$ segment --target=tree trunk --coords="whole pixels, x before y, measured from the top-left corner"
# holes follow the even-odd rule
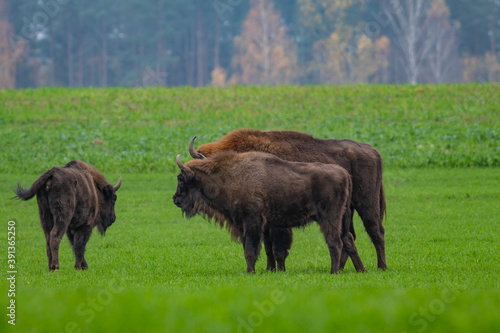
[[[72,38],[71,31],[70,27],[71,27],[69,22],[68,20],[67,37],[67,58],[68,64],[67,68],[68,74],[68,84],[69,88],[74,86],[73,67],[72,43]]]
[[[78,34],[78,86],[81,87],[83,86],[83,46],[82,31],[81,22],[80,24]]]
[[[214,47],[214,68],[219,67],[220,65],[219,55],[220,51],[220,21],[217,15],[215,17],[215,28]]]
[[[497,6],[495,1],[492,1],[493,9],[492,7],[491,22],[491,34],[490,36],[491,52],[494,57],[496,54],[496,50],[495,31],[495,26],[497,22],[498,18],[496,12],[496,8]]]
[[[201,11],[198,6],[197,13],[197,20],[196,39],[197,61],[197,86],[199,87],[204,85],[204,79],[203,62],[204,58],[203,35],[203,28]]]
[[[107,86],[108,81],[107,74],[108,70],[107,65],[107,41],[106,24],[105,19],[103,19],[101,27],[102,42],[101,55],[101,60],[102,64],[101,71],[100,75],[101,75],[100,85],[103,87]]]
[[[50,20],[50,29],[49,27],[50,33],[49,35],[50,41],[49,47],[50,51],[50,59],[51,59],[50,63],[49,74],[48,83],[51,87],[55,85],[55,45],[54,36],[55,32],[53,29],[53,20]]]

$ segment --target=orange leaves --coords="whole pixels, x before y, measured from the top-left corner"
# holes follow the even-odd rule
[[[266,0],[255,0],[247,17],[243,24],[243,28],[242,35],[234,38],[235,53],[232,60],[233,74],[229,82],[231,84],[250,84],[254,85],[261,84],[270,85],[285,84],[289,84],[295,81],[297,69],[297,47],[287,35],[284,27],[281,23],[279,13],[274,10],[272,3]]]
[[[388,38],[383,36],[376,40],[372,40],[364,34],[360,35],[354,45],[350,45],[354,39],[349,31],[342,34],[336,33],[332,33],[328,39],[318,41],[314,45],[315,54],[314,59],[315,60],[310,69],[319,75],[320,83],[331,84],[364,83],[385,81],[382,74],[385,72],[389,64],[388,58],[390,51],[390,42]]]
[[[5,20],[0,19],[0,89],[9,88],[14,88],[15,84],[16,68],[17,64],[22,58],[25,53],[25,44],[23,40],[16,42],[14,38],[13,30],[9,23]]]
[[[220,66],[216,66],[212,72],[211,73],[211,85],[213,86],[217,86],[222,87],[226,86],[226,73],[224,69]]]

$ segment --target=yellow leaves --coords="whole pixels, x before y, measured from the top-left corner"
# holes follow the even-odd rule
[[[440,18],[449,19],[450,15],[450,11],[444,0],[432,0],[430,4],[430,8],[427,13],[427,16],[432,17]]]
[[[487,52],[484,57],[464,57],[464,63],[463,80],[466,82],[475,82],[479,81],[498,82],[500,81],[500,62],[499,64],[500,53],[497,55]]]
[[[285,28],[280,24],[280,15],[274,9],[272,3],[265,0],[256,0],[252,2],[252,7],[243,25],[242,35],[234,38],[235,53],[232,60],[233,74],[228,84],[265,84],[270,85],[285,84],[289,84],[295,81],[297,69],[297,47],[286,34]]]
[[[344,20],[348,9],[357,4],[365,5],[366,0],[297,0],[300,8],[300,17],[303,25],[308,28],[312,32],[317,32],[323,29],[323,32],[327,32],[335,26],[344,24]]]
[[[381,36],[376,42],[375,46],[376,52],[382,54],[386,54],[388,55],[390,51],[390,39],[385,36]]]
[[[359,39],[358,38],[358,42],[357,49],[359,54],[363,53],[363,51],[369,51],[373,49],[373,44],[370,38],[369,38],[365,35],[361,35]]]
[[[222,87],[226,86],[226,73],[224,69],[220,66],[216,66],[212,72],[211,73],[211,85],[213,86],[217,86]]]
[[[388,58],[390,50],[390,42],[388,38],[384,36],[375,41],[362,34],[357,40],[355,46],[350,45],[353,39],[350,33],[338,34],[340,33],[332,33],[328,39],[319,41],[314,44],[314,49],[315,53],[314,60],[311,70],[316,71],[320,78],[320,83],[333,84],[360,83],[367,83],[371,81],[378,82],[383,81],[382,75],[389,65]]]
[[[23,57],[26,51],[26,47],[24,41],[15,42],[14,39],[13,29],[7,21],[0,19],[0,89],[9,88],[14,88],[15,86],[16,68],[17,64]]]

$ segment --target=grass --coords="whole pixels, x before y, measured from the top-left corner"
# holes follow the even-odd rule
[[[500,307],[500,267],[498,205],[500,199],[498,85],[455,85],[447,86],[345,87],[193,89],[117,89],[0,91],[0,128],[2,140],[0,174],[0,211],[6,236],[8,220],[16,220],[16,255],[18,267],[16,291],[17,327],[10,327],[5,317],[0,322],[0,330],[27,332],[85,332],[108,331],[145,332],[268,332],[283,331],[318,332],[322,331],[379,332],[499,331],[500,325],[496,310]],[[347,137],[370,143],[381,151],[385,164],[384,180],[389,214],[385,222],[388,271],[377,271],[375,251],[356,216],[357,246],[368,273],[358,275],[350,262],[341,274],[330,276],[328,250],[316,224],[296,231],[286,273],[266,273],[263,250],[254,275],[246,275],[242,246],[231,241],[228,233],[198,217],[187,221],[171,202],[176,184],[175,154],[186,154],[189,137],[197,134],[201,143],[216,139],[231,129],[240,127],[285,128],[307,131],[319,137]],[[35,199],[26,203],[10,199],[17,180],[27,187],[45,170],[75,158],[86,160],[98,167],[112,183],[120,171],[123,181],[116,207],[117,221],[102,238],[96,231],[87,247],[88,271],[73,271],[74,257],[65,237],[60,250],[60,272],[48,273],[44,245]],[[2,304],[8,304],[6,279],[0,281]],[[7,249],[6,237],[0,237],[0,248]],[[1,260],[0,269],[7,272],[6,261]],[[451,160],[443,150],[448,143]]]
[[[40,173],[53,166],[63,164],[75,156],[98,166],[105,171],[137,173],[176,171],[175,156],[179,153],[186,154],[188,141],[194,135],[198,136],[197,144],[211,142],[233,129],[243,127],[266,129],[293,129],[311,133],[320,138],[346,138],[369,143],[379,149],[387,167],[500,167],[500,84],[469,84],[464,85],[394,86],[342,86],[284,87],[181,88],[175,89],[152,88],[144,89],[45,89],[18,91],[0,91],[0,128],[3,148],[0,153],[0,173]]]

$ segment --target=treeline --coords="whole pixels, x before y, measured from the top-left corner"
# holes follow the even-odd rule
[[[129,0],[125,1],[111,0],[0,0],[0,88],[13,88],[51,86],[109,86],[190,85],[194,86],[244,84],[313,84],[458,82],[479,81],[500,81],[500,1],[496,0],[264,0]]]

